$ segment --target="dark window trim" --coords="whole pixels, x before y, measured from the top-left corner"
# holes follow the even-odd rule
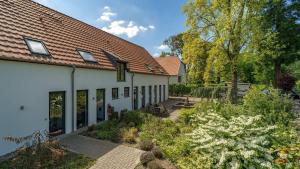
[[[130,97],[130,87],[124,87],[124,97],[126,98]],[[125,95],[125,89],[128,88],[128,95]]]
[[[43,41],[38,39],[33,38],[24,36],[23,38],[31,54],[34,55],[38,56],[51,57],[51,54]],[[47,53],[47,54],[42,53],[34,52],[30,45],[28,41],[33,41],[40,42],[43,46]]]
[[[119,98],[119,88],[112,88],[112,100],[118,100]],[[117,89],[117,98],[113,98],[113,90],[116,89]]]
[[[66,91],[50,91],[48,95],[48,102],[49,106],[48,104],[49,109],[48,107],[49,110],[48,114],[49,118],[48,126],[49,134],[51,134],[50,131],[50,95],[52,94],[56,94],[63,93],[63,105],[64,109],[63,112],[64,110],[63,114],[64,112],[63,116],[63,120],[62,118],[64,128],[63,129],[63,133],[61,134],[65,134],[66,132]]]
[[[95,64],[98,63],[97,59],[95,58],[93,53],[87,50],[82,49],[80,48],[76,48],[76,50],[77,52],[86,63],[91,63]],[[79,51],[88,53],[92,55],[92,57],[96,60],[94,61],[86,60],[80,53]]]

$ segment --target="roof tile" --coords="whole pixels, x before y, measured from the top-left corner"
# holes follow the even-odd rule
[[[0,0],[0,59],[47,64],[60,65],[73,65],[86,68],[115,70],[114,65],[105,54],[103,50],[119,57],[119,60],[127,61],[132,72],[168,75],[165,71],[161,72],[163,69],[144,48],[115,36],[63,14],[39,4],[30,0]],[[41,40],[44,42],[52,57],[39,57],[31,55],[24,41],[24,37],[28,37]],[[99,64],[92,64],[84,62],[84,61],[76,51],[76,49],[82,49],[91,52]],[[156,69],[151,73],[144,65],[147,64]]]

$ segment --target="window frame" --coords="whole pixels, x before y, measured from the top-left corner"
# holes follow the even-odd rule
[[[130,87],[124,87],[124,97],[126,98],[130,97]],[[126,93],[126,89],[128,89],[128,94]]]
[[[94,57],[93,53],[87,50],[82,49],[78,48],[76,50],[77,52],[86,63],[98,63],[97,59]],[[82,56],[80,52],[83,52],[91,54],[91,56],[92,56],[94,60],[93,61],[91,60],[87,60]]]
[[[178,76],[178,83],[182,83],[182,76]]]
[[[117,82],[126,82],[126,63],[121,62],[117,62],[116,64],[117,74]],[[122,65],[124,66],[122,70]],[[123,79],[122,77],[123,75]]]
[[[50,57],[51,55],[48,49],[43,41],[41,40],[28,37],[23,37],[24,40],[28,49],[32,55],[43,56],[45,56]],[[41,43],[43,47],[46,52],[46,54],[44,53],[34,52],[31,46],[29,41],[37,42]]]
[[[112,88],[112,100],[118,100],[119,98],[119,88]],[[114,94],[114,90],[117,90],[117,97],[115,99]]]

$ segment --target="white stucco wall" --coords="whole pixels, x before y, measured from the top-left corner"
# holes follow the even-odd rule
[[[171,76],[170,75],[169,84],[176,84],[180,83],[178,81],[178,77],[179,76],[181,76],[181,84],[185,84],[186,82],[186,72],[185,67],[183,63],[181,63],[179,70],[179,71],[178,76],[175,76]]]
[[[49,126],[49,92],[62,91],[66,92],[65,98],[66,100],[65,111],[66,115],[65,120],[66,133],[72,132],[72,119],[71,76],[72,68],[68,67],[37,64],[7,61],[0,60],[0,149],[0,156],[13,151],[17,146],[13,143],[4,142],[2,138],[6,136],[26,136],[38,130],[48,130]],[[74,100],[76,104],[76,90],[88,90],[88,117],[89,125],[96,123],[96,89],[106,89],[106,105],[110,104],[115,107],[116,112],[125,109],[132,110],[132,102],[131,73],[126,73],[126,82],[117,82],[116,73],[115,71],[96,70],[76,68],[75,75],[75,96]],[[151,85],[154,92],[154,85],[166,85],[166,100],[168,97],[168,76],[158,76],[134,73],[134,86],[139,86],[139,107],[141,107],[141,86],[146,86],[146,105],[148,102],[148,86]],[[119,99],[112,101],[112,88],[119,87]],[[124,98],[124,87],[130,87],[130,98]],[[74,128],[76,130],[76,105],[75,103]],[[152,100],[154,100],[154,93],[152,93]],[[25,106],[23,110],[20,109],[21,106]]]

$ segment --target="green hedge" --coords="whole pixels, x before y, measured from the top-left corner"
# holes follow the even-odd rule
[[[206,87],[201,86],[197,85],[190,84],[186,85],[182,84],[173,84],[169,86],[169,92],[170,96],[182,96],[187,95],[195,97],[204,98],[220,98],[224,97],[227,93],[228,91],[228,87],[224,86],[217,85],[213,85]]]
[[[173,96],[177,96],[190,95],[192,87],[187,85],[181,84],[171,84],[173,85],[169,85],[169,95]]]
[[[212,98],[210,99],[221,98],[226,97],[228,91],[228,87],[222,86],[217,86],[213,87],[200,87],[192,89],[191,94],[191,96],[195,97],[204,98]]]
[[[296,82],[295,90],[298,92],[300,92],[300,80]]]

